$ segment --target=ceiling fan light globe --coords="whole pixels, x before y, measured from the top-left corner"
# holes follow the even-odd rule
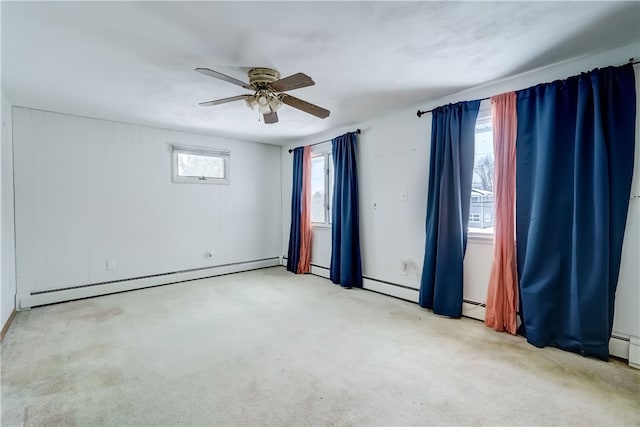
[[[282,101],[276,96],[272,96],[270,100],[269,101],[269,105],[271,108],[271,110],[275,112],[276,111],[281,107],[282,103]]]
[[[268,104],[261,104],[258,106],[260,114],[268,114],[272,112],[272,111]]]
[[[258,99],[258,103],[262,106],[268,105],[268,100],[266,96],[265,95],[261,95]]]

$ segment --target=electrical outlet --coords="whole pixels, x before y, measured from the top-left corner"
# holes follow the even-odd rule
[[[214,257],[214,252],[215,251],[211,250],[207,252],[206,251],[205,256],[206,258],[211,259]]]
[[[116,270],[116,260],[114,259],[108,259],[107,262],[107,267],[106,265],[107,270],[113,271],[111,270]]]
[[[408,269],[409,271],[408,265],[406,261],[401,261],[401,265],[400,267],[401,271],[401,275],[406,276],[408,275]]]

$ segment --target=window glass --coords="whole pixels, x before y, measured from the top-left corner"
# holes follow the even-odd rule
[[[312,222],[317,225],[331,225],[333,186],[333,173],[332,154],[325,152],[314,153],[312,160],[311,186],[312,206]]]
[[[474,233],[493,234],[494,230],[494,209],[493,188],[494,166],[493,139],[493,133],[490,100],[483,100],[480,109],[476,123],[475,134],[475,144],[474,167],[468,231]]]
[[[205,156],[182,153],[178,153],[177,160],[178,176],[185,177],[224,178],[224,159],[219,157]]]
[[[229,184],[229,175],[230,153],[228,150],[223,150],[173,145],[172,154],[172,178],[173,182],[184,183],[199,183],[222,184]]]
[[[312,205],[311,214],[311,220],[315,223],[325,223],[325,157],[324,155],[312,157],[311,164],[311,207]]]

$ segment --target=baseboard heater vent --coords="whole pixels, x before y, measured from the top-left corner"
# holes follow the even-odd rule
[[[486,307],[486,305],[487,304],[478,302],[465,299],[463,299],[463,303],[471,304],[472,305],[482,307]]]
[[[418,303],[419,289],[408,286],[366,276],[363,276],[363,289],[384,295],[410,302]],[[612,334],[610,341],[610,355],[626,360],[630,360],[630,352],[631,338]],[[485,316],[486,304],[479,302],[466,299],[463,299],[463,317],[485,322]],[[311,274],[320,277],[329,279],[329,268],[324,266],[311,263]],[[283,257],[285,267],[287,257]],[[636,366],[640,368],[640,364]]]
[[[217,268],[234,266],[263,261],[278,260],[278,257],[267,258],[256,260],[223,264],[210,267],[206,267],[182,270],[175,271],[150,275],[140,276],[118,280],[99,282],[89,284],[73,286],[48,290],[36,291],[30,293],[30,295],[36,295],[73,289],[77,289],[103,285],[114,283],[125,282],[136,280],[161,277],[177,274],[197,272],[209,270],[213,268]],[[230,272],[225,274],[231,274]],[[195,278],[190,280],[196,280]]]
[[[626,342],[630,342],[630,337],[623,337],[612,333],[611,338]]]
[[[35,291],[25,294],[19,294],[17,304],[19,310],[27,309],[32,307],[79,299],[140,289],[218,276],[271,267],[280,265],[280,257],[272,257],[260,259],[185,270],[140,276],[118,280],[101,282],[40,291]]]
[[[419,289],[405,285],[403,285],[383,280],[367,276],[363,276],[363,279],[370,280],[380,283],[400,288],[414,291],[419,292]]]

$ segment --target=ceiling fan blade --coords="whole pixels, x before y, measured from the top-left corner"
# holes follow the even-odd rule
[[[196,68],[195,71],[199,72],[206,75],[240,86],[247,89],[251,89],[250,85],[244,82],[216,71],[206,68]]]
[[[315,83],[309,76],[303,73],[299,73],[280,79],[271,83],[271,86],[275,91],[280,92],[292,90],[310,86],[314,85]]]
[[[303,111],[320,118],[324,119],[330,115],[330,111],[316,105],[310,103],[301,99],[289,95],[283,94],[282,99],[283,103]]]
[[[251,95],[241,95],[232,97],[205,102],[202,102],[198,104],[201,106],[212,106],[226,103],[244,99]]]
[[[278,121],[278,117],[277,112],[270,112],[272,113],[264,114],[263,116],[265,125],[266,124],[270,124],[277,123]]]

